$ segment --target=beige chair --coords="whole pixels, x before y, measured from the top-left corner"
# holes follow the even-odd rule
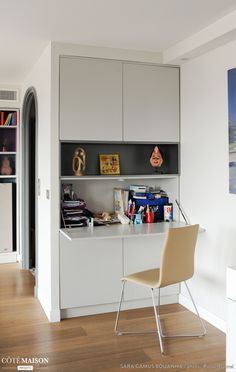
[[[160,268],[156,268],[136,273],[126,276],[121,279],[123,283],[122,288],[120,301],[115,324],[115,333],[119,335],[130,334],[157,333],[160,345],[161,353],[164,354],[163,344],[162,340],[165,338],[186,337],[203,337],[206,333],[206,329],[200,317],[196,306],[186,282],[186,280],[192,277],[194,273],[194,253],[199,227],[199,225],[188,225],[178,228],[170,228],[167,233],[162,254]],[[190,297],[192,301],[202,329],[202,333],[198,334],[190,334],[168,335],[163,334],[160,319],[160,289],[169,285],[184,282]],[[118,330],[118,325],[121,306],[123,300],[124,288],[127,281],[149,288],[151,291],[152,298],[156,323],[156,331],[136,332],[125,332]],[[158,289],[158,306],[155,305],[154,293],[154,289]]]

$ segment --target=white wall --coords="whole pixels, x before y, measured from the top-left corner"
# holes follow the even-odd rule
[[[52,259],[51,228],[51,200],[46,198],[46,190],[51,190],[51,175],[52,171],[51,162],[51,81],[51,45],[50,43],[39,59],[24,83],[23,95],[29,87],[34,87],[37,93],[38,111],[38,158],[37,156],[38,177],[40,180],[40,187],[41,191],[38,200],[38,240],[37,244],[38,248],[37,256],[38,268],[37,289],[38,297],[49,319],[53,320],[59,320],[59,311],[58,318],[54,317],[54,309],[58,309],[59,304],[52,306],[52,274],[54,263]]]
[[[197,303],[223,327],[225,318],[225,266],[236,264],[236,253],[235,249],[236,235],[234,211],[236,204],[236,196],[228,194],[228,133],[227,110],[227,69],[234,67],[236,42],[227,45],[189,62],[181,67],[181,94],[182,126],[181,133],[182,141],[181,172],[181,201],[192,222],[198,222],[206,228],[206,233],[200,236],[196,254],[196,274],[190,285]],[[144,55],[137,56],[125,51],[117,51],[71,45],[52,43],[52,48],[48,46],[25,83],[25,89],[33,85],[38,93],[39,131],[39,176],[41,180],[41,194],[39,198],[39,278],[38,283],[39,297],[44,308],[51,320],[57,320],[59,305],[59,239],[58,235],[59,223],[59,134],[58,130],[59,96],[59,55],[77,55],[103,58],[126,59],[151,62],[152,56]],[[51,191],[51,200],[47,200],[45,194],[47,188]],[[182,299],[187,294],[183,291]],[[157,62],[154,57],[152,62]]]
[[[223,329],[226,316],[226,304],[225,300],[226,290],[226,266],[236,264],[236,195],[229,194],[228,147],[228,118],[227,95],[227,70],[236,66],[236,42],[232,42],[184,64],[181,68],[181,184],[180,192],[182,205],[193,223],[199,222],[207,231],[200,237],[196,252],[196,266],[195,275],[189,284],[197,303],[202,309],[204,316]]]

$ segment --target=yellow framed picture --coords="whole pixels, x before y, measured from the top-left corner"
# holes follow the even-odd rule
[[[100,167],[100,174],[103,175],[119,175],[120,173],[120,166],[119,155],[117,154],[101,154],[99,155]]]

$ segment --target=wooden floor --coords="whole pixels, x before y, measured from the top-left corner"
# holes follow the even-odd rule
[[[39,303],[33,296],[34,279],[30,272],[24,270],[20,270],[17,264],[1,264],[0,269],[0,368],[10,369],[10,365],[6,365],[6,357],[48,358],[49,362],[46,371],[65,372],[94,372],[101,371],[110,372],[135,370],[146,371],[161,369],[167,371],[225,371],[225,334],[206,323],[208,334],[204,339],[173,339],[165,342],[165,349],[168,355],[161,356],[156,335],[122,336],[116,336],[113,332],[115,313],[81,317],[65,320],[59,323],[49,323]],[[162,309],[164,330],[175,332],[194,331],[198,326],[195,316],[180,305],[164,305]],[[124,311],[121,326],[131,329],[155,328],[152,308]],[[16,370],[16,365],[11,365],[12,370]]]

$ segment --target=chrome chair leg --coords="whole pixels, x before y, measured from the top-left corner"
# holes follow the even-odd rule
[[[159,311],[159,302],[160,300],[158,295],[158,314],[157,312],[155,302],[153,290],[153,288],[151,288],[152,299],[153,303],[155,317],[156,323],[157,333],[159,340],[160,347],[161,353],[162,354],[164,354],[164,352],[162,338],[160,326]]]
[[[124,279],[122,287],[121,292],[120,300],[117,313],[115,325],[114,330],[115,333],[120,336],[121,335],[128,335],[145,334],[156,334],[156,331],[151,330],[143,331],[122,331],[118,329],[118,325],[120,316],[121,308],[123,300],[124,294],[124,290],[126,282]]]
[[[199,337],[201,337],[205,336],[207,332],[204,324],[199,314],[198,310],[191,293],[187,284],[185,280],[184,282],[186,287],[192,302],[194,306],[194,308],[198,317],[200,325],[201,325],[203,331],[202,334],[199,335]]]
[[[121,333],[119,332],[117,328],[118,328],[119,317],[122,303],[123,299],[124,289],[126,282],[124,279],[122,286],[121,294],[120,299],[119,305],[118,309],[117,314],[115,325],[115,328],[114,329],[115,333],[119,335],[123,333]]]
[[[179,334],[173,335],[163,334],[160,317],[160,288],[158,288],[158,304],[156,307],[154,295],[154,290],[152,287],[151,290],[152,300],[153,304],[156,323],[156,331],[149,330],[151,331],[138,331],[134,332],[130,331],[120,331],[118,328],[119,319],[124,295],[124,290],[126,282],[125,279],[123,282],[120,299],[116,319],[114,331],[118,335],[152,334],[157,334],[159,341],[161,353],[163,356],[164,352],[163,343],[162,339],[187,337],[194,338],[199,338],[205,336],[207,332],[203,322],[200,316],[190,291],[186,282],[184,282],[188,291],[188,292],[193,304],[203,331],[202,333],[198,334]]]
[[[183,337],[196,338],[200,338],[206,335],[206,329],[197,309],[196,305],[194,301],[186,281],[184,281],[186,287],[192,302],[194,306],[194,308],[198,317],[199,322],[201,326],[203,332],[198,334],[179,334],[173,335],[163,334],[161,325],[160,318],[159,319],[159,325],[160,333],[162,338],[179,338]],[[159,290],[159,291],[158,302],[159,300],[160,292],[160,288]],[[159,305],[158,308],[158,316],[160,315],[159,312]]]

